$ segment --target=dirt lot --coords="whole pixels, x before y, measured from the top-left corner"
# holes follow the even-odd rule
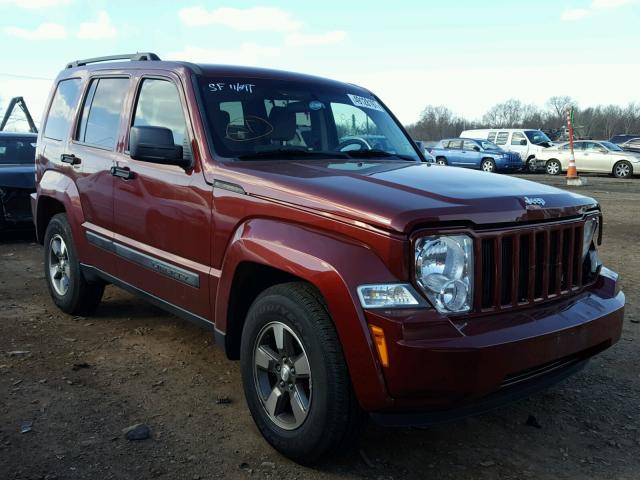
[[[456,478],[581,478],[640,479],[640,361],[639,344],[640,224],[640,179],[621,181],[605,177],[590,177],[590,186],[578,190],[600,200],[605,214],[605,242],[600,253],[607,265],[620,273],[628,302],[622,341],[591,362],[581,373],[553,389],[489,414],[430,429],[384,429],[371,425],[364,432],[359,450],[344,459],[312,469],[298,466],[273,451],[255,429],[243,399],[238,365],[226,360],[210,335],[113,287],[108,287],[103,304],[93,318],[76,318],[59,313],[50,301],[42,272],[42,251],[29,234],[5,234],[0,241],[0,479],[113,479],[144,478],[183,479],[233,478]],[[132,443],[123,437],[122,428],[144,422],[152,429],[152,439]],[[536,179],[561,185],[563,180],[537,175]],[[31,432],[21,433],[22,422],[33,422]],[[541,428],[526,424],[533,415]]]

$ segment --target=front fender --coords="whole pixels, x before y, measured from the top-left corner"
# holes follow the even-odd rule
[[[323,295],[337,330],[355,391],[362,407],[368,410],[373,410],[388,407],[391,403],[370,335],[365,316],[358,299],[356,289],[358,285],[375,282],[390,282],[397,281],[380,259],[365,245],[346,238],[324,233],[310,228],[275,220],[263,219],[252,219],[241,225],[233,236],[225,256],[216,298],[216,329],[224,333],[228,330],[228,301],[236,268],[243,262],[254,262],[276,268],[296,276],[314,285]]]

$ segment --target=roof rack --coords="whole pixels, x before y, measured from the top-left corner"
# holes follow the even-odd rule
[[[117,60],[146,61],[160,61],[159,55],[149,52],[137,52],[139,53],[107,56],[98,57],[73,61],[67,64],[65,68],[73,68],[87,65],[93,63],[103,62]]]

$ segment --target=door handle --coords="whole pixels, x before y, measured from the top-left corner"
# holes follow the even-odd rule
[[[132,179],[136,176],[135,175],[129,168],[130,167],[119,167],[113,166],[115,167],[111,167],[110,171],[112,176],[119,177],[125,179],[125,180]]]
[[[60,158],[61,162],[66,163],[72,165],[77,165],[81,163],[81,159],[77,157],[73,154],[61,154]]]

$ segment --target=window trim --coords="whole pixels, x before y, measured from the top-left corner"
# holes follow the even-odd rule
[[[137,77],[135,86],[133,90],[133,100],[131,104],[128,108],[128,115],[125,134],[125,143],[122,152],[129,161],[137,161],[131,158],[129,146],[130,131],[133,125],[135,119],[135,115],[143,84],[145,80],[153,79],[157,80],[166,81],[172,83],[176,88],[185,121],[185,136],[191,146],[194,137],[193,128],[191,121],[191,117],[184,89],[180,89],[179,80],[171,76],[154,73],[150,74],[143,73]],[[195,168],[197,161],[192,150],[192,155],[193,161],[192,168]],[[161,164],[152,164],[155,165],[163,165]],[[143,162],[148,164],[149,162]]]
[[[123,74],[98,74],[89,76],[86,80],[86,84],[82,93],[81,102],[77,103],[79,109],[81,104],[84,111],[84,106],[91,89],[91,86],[94,80],[109,79],[129,79],[129,85],[126,91],[117,131],[117,135],[120,133],[126,101],[126,97],[131,89],[131,75]],[[82,120],[82,112],[76,112],[76,118],[74,122],[73,134],[70,143],[76,145],[92,148],[99,150],[111,152],[116,152],[118,140],[116,137],[116,142],[112,149],[110,148],[86,142],[80,141],[77,137],[79,133],[80,124]],[[91,99],[91,103],[93,102],[97,88],[96,86]],[[89,115],[91,110],[89,109]]]
[[[83,88],[82,83],[83,79],[79,76],[75,76],[73,77],[61,78],[56,84],[55,89],[54,89],[46,111],[46,115],[44,124],[41,128],[42,134],[42,138],[45,139],[58,142],[66,142],[69,137],[69,129],[64,136],[67,138],[59,139],[51,137],[46,136],[46,130],[49,122],[51,109],[60,85],[63,81],[76,80],[80,81],[80,85],[78,90],[83,93]],[[69,127],[76,124],[75,118],[77,115],[77,109],[80,102],[77,101],[73,111],[73,117],[69,123]]]

